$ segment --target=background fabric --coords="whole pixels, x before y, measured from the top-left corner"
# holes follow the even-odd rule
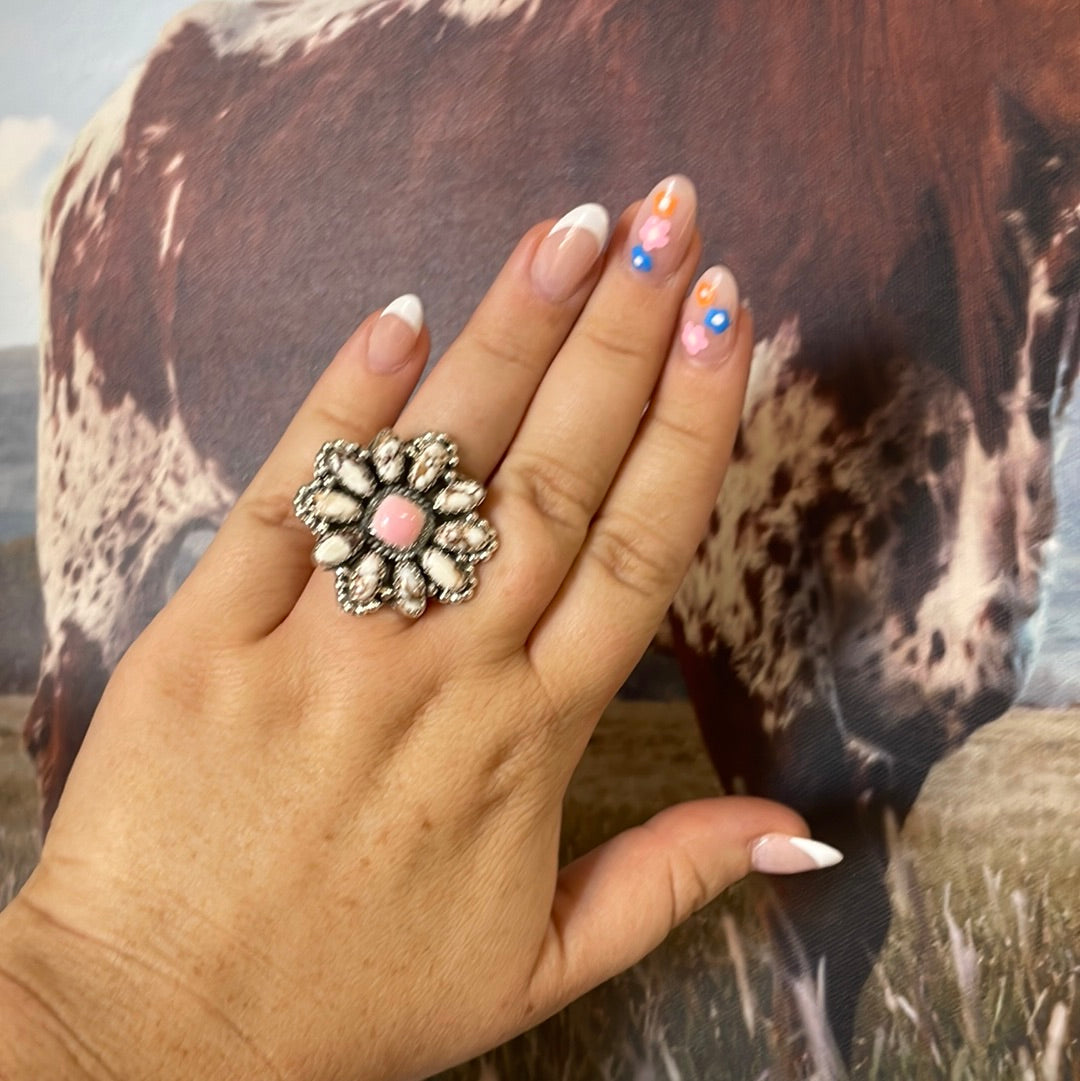
[[[567,858],[675,800],[741,787],[787,798],[849,856],[836,872],[779,886],[750,881],[692,921],[649,959],[526,1036],[456,1073],[481,1078],[1077,1077],[1077,897],[1080,893],[1080,485],[1074,405],[1080,302],[1080,21],[1069,3],[865,4],[695,3],[299,0],[204,5],[173,18],[140,65],[169,10],[84,7],[63,22],[45,6],[10,8],[0,93],[0,275],[0,448],[0,787],[0,885],[8,897],[24,878],[111,665],[181,580],[317,372],[363,313],[413,289],[425,298],[437,357],[522,229],[590,198],[616,209],[677,168],[699,183],[707,261],[729,260],[747,287],[761,336],[740,446],[710,531],[656,647],[603,720],[566,800]]]

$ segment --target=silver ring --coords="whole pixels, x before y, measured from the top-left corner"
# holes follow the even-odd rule
[[[469,599],[477,588],[475,565],[489,558],[499,543],[493,526],[474,512],[487,494],[481,483],[457,473],[457,447],[445,434],[428,432],[406,442],[385,428],[366,447],[341,440],[325,443],[315,458],[313,482],[300,488],[293,502],[296,515],[315,533],[313,564],[335,572],[338,603],[345,612],[360,615],[390,605],[412,619],[424,613],[429,596],[449,605]]]

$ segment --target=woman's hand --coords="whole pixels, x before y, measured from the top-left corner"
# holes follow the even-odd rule
[[[607,217],[596,207],[568,216],[577,228],[537,226],[524,237],[468,325],[410,401],[429,343],[411,302],[367,319],[332,362],[188,581],[122,660],[104,694],[30,882],[0,918],[0,1033],[0,1075],[57,1077],[385,1079],[422,1077],[514,1036],[644,955],[678,923],[750,869],[754,841],[769,833],[755,860],[764,870],[807,869],[822,852],[784,839],[807,833],[797,814],[762,800],[720,798],[672,808],[561,870],[557,866],[562,796],[599,715],[648,645],[707,525],[737,429],[754,333],[729,271],[712,268],[686,298],[700,250],[692,184],[675,176],[624,215],[605,259],[598,259]],[[385,425],[406,437],[443,430],[459,443],[462,471],[489,483],[484,513],[499,532],[500,550],[480,568],[477,596],[458,607],[433,603],[416,623],[389,609],[357,618],[338,610],[332,576],[311,569],[312,534],[293,516],[292,499],[325,439],[367,442]]]

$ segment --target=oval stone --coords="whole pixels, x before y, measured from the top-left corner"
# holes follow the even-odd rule
[[[452,557],[446,553],[434,548],[429,548],[422,553],[421,562],[425,571],[435,584],[441,589],[451,593],[458,592],[465,583],[465,574]]]
[[[451,451],[442,441],[433,441],[419,452],[410,471],[409,482],[412,487],[420,491],[426,490],[439,476],[449,461]]]
[[[465,542],[470,551],[475,551],[485,546],[491,538],[492,531],[486,522],[481,520],[468,524],[465,530]]]
[[[423,578],[415,564],[403,560],[396,565],[395,581],[396,605],[402,613],[415,619],[425,611],[427,602],[426,588]]]
[[[337,567],[351,556],[355,548],[356,542],[354,538],[346,533],[329,533],[320,539],[313,550],[313,560],[319,567],[330,568]]]
[[[366,604],[373,599],[382,583],[384,568],[384,559],[376,552],[369,552],[363,557],[350,578],[350,598],[354,604],[361,606]]]
[[[379,477],[386,482],[396,481],[400,476],[404,467],[404,455],[401,441],[392,431],[384,430],[375,439],[371,445],[372,462]]]
[[[312,497],[311,504],[313,510],[327,522],[343,523],[353,520],[360,514],[361,504],[352,496],[342,491],[332,488],[326,488],[318,492]]]
[[[352,492],[361,496],[369,496],[374,489],[375,481],[370,470],[366,464],[344,456],[338,463],[336,469],[336,474],[341,483]]]
[[[434,536],[435,543],[442,547],[457,552],[473,554],[479,552],[490,544],[495,532],[485,520],[476,518],[448,522],[439,527]]]
[[[471,510],[480,503],[485,494],[484,487],[477,482],[467,479],[458,479],[447,485],[434,500],[434,508],[441,513],[463,513]]]

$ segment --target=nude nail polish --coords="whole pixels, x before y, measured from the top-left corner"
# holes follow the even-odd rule
[[[738,286],[730,270],[722,265],[710,268],[699,278],[684,305],[680,318],[679,341],[686,356],[695,363],[703,365],[721,363],[731,355],[736,336],[736,326],[741,309]]]
[[[661,283],[677,268],[685,255],[692,237],[697,205],[696,191],[692,182],[683,175],[672,175],[656,185],[643,202],[634,218],[626,245],[626,261],[635,275],[646,281]]]
[[[591,202],[578,207],[568,213],[555,224],[537,249],[532,262],[532,279],[537,292],[553,303],[562,303],[576,292],[606,245],[609,231],[609,216],[605,207]]]
[[[827,844],[810,839],[779,834],[766,834],[751,843],[751,864],[756,871],[769,874],[789,874],[821,869],[836,865],[843,859],[842,853]]]
[[[372,328],[368,342],[367,361],[370,369],[381,374],[388,374],[398,370],[405,364],[416,342],[423,324],[423,308],[420,299],[415,294],[407,294],[397,298],[385,307]]]

